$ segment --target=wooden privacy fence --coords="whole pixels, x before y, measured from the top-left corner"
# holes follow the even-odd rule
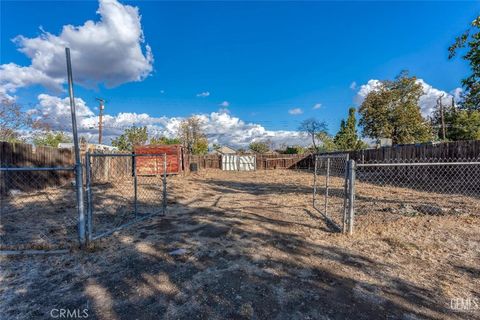
[[[470,141],[459,141],[439,143],[434,144],[430,143],[406,145],[400,145],[389,147],[383,147],[376,149],[366,149],[348,152],[351,158],[358,163],[368,163],[375,162],[379,163],[402,162],[440,162],[473,160],[480,159],[480,140],[474,140]],[[331,154],[336,154],[341,152],[335,152]]]
[[[60,149],[48,147],[34,147],[28,144],[0,142],[0,167],[46,167],[50,168],[57,167],[73,167],[73,155],[71,150],[67,149]],[[63,185],[74,179],[74,173],[71,171],[36,171],[4,172],[3,170],[0,174],[0,194],[6,194],[13,190],[25,192],[43,189],[47,187]]]
[[[258,154],[256,156],[256,170],[263,170],[286,169],[308,169],[313,168],[313,158],[311,154],[301,155],[293,154],[295,155],[281,154],[264,155]],[[202,156],[196,155],[190,155],[189,159],[190,163],[196,163],[199,169],[222,169],[222,155],[206,155]]]

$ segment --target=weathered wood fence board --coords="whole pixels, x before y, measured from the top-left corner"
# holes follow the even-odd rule
[[[15,143],[0,142],[0,166],[5,167],[73,167],[73,156],[71,150],[46,147],[38,147],[34,148],[32,145]],[[69,171],[46,171],[42,172],[36,171],[24,171],[20,172],[0,172],[0,193],[5,194],[11,192],[11,190],[24,191],[29,191],[40,190],[52,186],[59,186],[65,184],[73,179],[73,172]]]
[[[284,169],[304,169],[313,168],[313,159],[310,154],[302,155],[260,155],[256,154],[256,166],[257,170]],[[221,169],[222,167],[221,161],[222,157],[221,155],[206,155],[202,156],[196,155],[191,155],[189,159],[190,163],[197,163],[199,169]]]
[[[376,149],[367,149],[349,152],[350,158],[360,163],[376,162],[380,163],[397,162],[431,162],[471,160],[480,159],[480,140],[472,141],[457,141],[434,144],[430,143],[410,145],[401,145],[389,147],[384,147]],[[334,154],[340,152],[334,152]]]

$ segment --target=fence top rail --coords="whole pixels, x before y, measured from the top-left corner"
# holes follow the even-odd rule
[[[415,163],[411,162],[413,163],[378,163],[362,164],[360,163],[356,164],[356,167],[389,167],[408,166],[437,166],[458,165],[480,165],[480,162],[442,162],[420,163]]]
[[[301,157],[280,157],[278,158],[265,158],[262,160],[267,161],[285,160],[303,160],[299,158]]]
[[[346,158],[348,159],[350,155],[348,154],[350,153],[343,153],[339,154],[337,153],[335,154],[315,154],[315,159],[320,158]]]
[[[137,154],[131,153],[127,154],[115,153],[89,153],[89,156],[96,157],[127,157],[146,156],[156,157],[160,156],[162,157],[166,155],[166,153],[156,154]]]
[[[76,167],[0,167],[0,171],[74,171]]]

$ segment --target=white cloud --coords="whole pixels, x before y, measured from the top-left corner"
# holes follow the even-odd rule
[[[451,94],[454,98],[455,102],[459,102],[461,100],[463,92],[463,89],[459,87],[455,89],[450,92]]]
[[[225,108],[229,106],[231,104],[227,101],[223,101],[220,105],[219,103],[220,106]]]
[[[355,90],[357,88],[357,84],[354,80],[350,85],[349,87],[351,90]]]
[[[206,91],[204,92],[199,93],[195,96],[200,97],[208,97],[210,94],[210,92]]]
[[[422,79],[417,79],[417,83],[421,85],[424,93],[419,100],[422,115],[426,117],[430,116],[434,110],[438,99],[443,95],[442,100],[443,105],[447,105],[451,103],[452,95],[444,91],[435,88],[426,82]],[[369,92],[380,89],[382,85],[380,80],[371,79],[365,84],[361,86],[356,95],[354,99],[355,103],[361,104]],[[458,88],[454,90],[454,93],[458,94]]]
[[[299,115],[303,113],[303,110],[300,108],[295,108],[288,110],[288,113],[292,115]]]
[[[260,124],[246,123],[239,118],[231,115],[226,110],[222,109],[217,112],[196,115],[202,120],[204,130],[210,143],[228,144],[237,147],[247,147],[250,142],[269,139],[277,146],[284,145],[305,145],[306,141],[298,132],[285,130],[268,130]],[[182,117],[154,117],[145,113],[140,114],[134,113],[120,113],[116,115],[105,114],[103,118],[104,138],[105,143],[109,143],[114,138],[121,134],[125,128],[133,126],[146,126],[150,135],[164,135],[170,137],[175,137]],[[71,130],[70,108],[68,98],[60,98],[41,93],[38,97],[39,102],[37,107],[30,111],[50,124],[53,130]],[[91,142],[97,141],[98,127],[98,118],[80,97],[76,99],[78,131],[80,136],[84,136]]]
[[[12,63],[1,65],[0,87],[6,92],[14,92],[19,88],[38,84],[48,89],[61,90],[62,85],[66,80],[65,48],[70,46],[74,79],[77,83],[87,87],[94,87],[100,84],[104,84],[108,87],[113,87],[130,81],[141,81],[153,71],[153,57],[150,47],[144,44],[144,40],[138,8],[121,4],[115,0],[100,0],[97,12],[101,18],[97,21],[88,20],[81,26],[65,25],[58,36],[43,30],[40,36],[31,38],[20,35],[13,39],[19,50],[32,60],[30,66],[22,66]]]
[[[311,108],[315,110],[316,110],[321,108],[322,106],[322,104],[318,103],[316,104]]]

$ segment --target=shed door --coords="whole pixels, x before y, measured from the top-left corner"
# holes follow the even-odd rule
[[[238,170],[243,171],[253,171],[255,170],[256,162],[255,156],[239,156],[238,163]]]
[[[237,171],[238,169],[238,156],[236,155],[222,155],[222,170],[233,171]]]

